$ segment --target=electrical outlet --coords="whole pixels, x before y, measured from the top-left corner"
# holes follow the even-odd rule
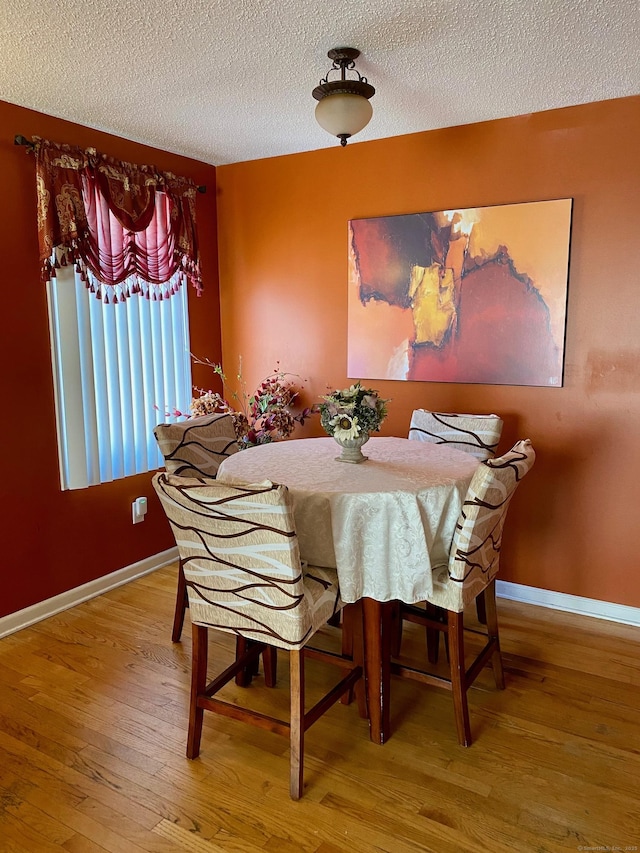
[[[132,504],[132,519],[134,525],[143,521],[147,511],[147,497],[138,497]]]

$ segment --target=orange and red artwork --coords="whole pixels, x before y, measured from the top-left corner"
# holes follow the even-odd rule
[[[351,220],[349,224],[349,274],[348,377],[363,379],[386,379],[543,386],[562,386],[572,199],[555,200]]]

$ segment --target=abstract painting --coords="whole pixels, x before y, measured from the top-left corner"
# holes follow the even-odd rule
[[[553,200],[351,220],[349,226],[348,377],[361,379],[386,379],[561,387],[563,380],[564,349],[572,199]]]

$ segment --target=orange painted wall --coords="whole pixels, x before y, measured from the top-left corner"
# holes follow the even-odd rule
[[[15,134],[37,135],[57,141],[93,148],[130,162],[155,164],[160,169],[191,177],[196,183],[207,185],[207,194],[198,196],[197,209],[205,294],[199,299],[190,293],[192,350],[219,360],[220,329],[216,231],[216,175],[214,167],[153,149],[0,101],[0,232],[2,236],[0,290],[1,333],[0,338],[0,445],[2,452],[1,520],[3,549],[0,591],[0,617],[144,559],[174,545],[168,525],[152,491],[150,473],[79,491],[61,492],[59,482],[45,287],[39,281],[34,164],[25,149],[13,144]],[[130,502],[139,495],[148,495],[150,508],[145,523],[132,526]],[[210,382],[210,377],[193,372],[195,382]]]
[[[306,377],[308,400],[319,398],[327,385],[342,387],[347,381],[347,221],[352,218],[570,197],[574,198],[564,388],[548,388],[381,381],[373,383],[392,403],[382,434],[406,435],[413,407],[450,411],[500,412],[505,421],[501,452],[521,437],[531,437],[539,456],[535,467],[514,499],[504,544],[502,578],[516,583],[640,607],[640,573],[632,545],[640,493],[640,371],[639,367],[640,267],[640,96],[530,115],[299,154],[217,168],[223,360],[229,373],[241,353],[248,384],[256,382],[280,359],[282,367]],[[321,434],[317,421],[299,434]]]

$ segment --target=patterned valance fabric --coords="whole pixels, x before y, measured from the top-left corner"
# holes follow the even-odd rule
[[[58,145],[34,136],[34,152],[36,160],[38,227],[41,269],[44,281],[55,276],[55,268],[73,263],[91,290],[106,301],[119,301],[136,292],[154,299],[168,298],[186,279],[201,292],[201,281],[195,210],[196,186],[191,180],[156,170],[153,166],[140,166],[114,160],[90,148],[85,150],[67,145]]]

